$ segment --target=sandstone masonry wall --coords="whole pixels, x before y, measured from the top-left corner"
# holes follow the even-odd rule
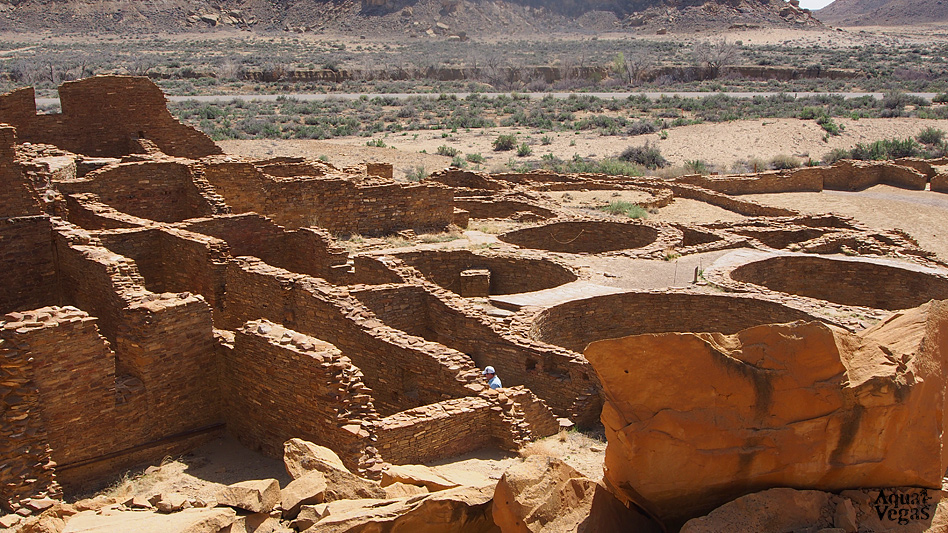
[[[375,423],[379,418],[372,403],[371,392],[361,381],[361,372],[331,344],[300,334],[264,320],[248,322],[236,332],[234,348],[222,362],[223,389],[226,405],[225,416],[229,432],[246,444],[271,456],[282,457],[283,443],[291,438],[301,438],[329,448],[337,452],[348,468],[355,472],[366,469],[368,457],[365,448],[371,446],[375,431]]]
[[[42,205],[35,192],[30,182],[24,175],[16,160],[15,146],[16,138],[16,129],[0,124],[0,218],[36,215],[43,213]]]
[[[0,312],[8,312],[21,309],[31,309],[59,302],[60,290],[56,270],[52,230],[48,216],[43,216],[17,218],[0,218]]]
[[[266,215],[281,225],[292,228],[316,225],[332,233],[385,234],[404,229],[438,229],[447,227],[453,220],[453,192],[449,188],[438,185],[405,185],[388,182],[361,184],[356,181],[339,177],[303,177],[279,178],[268,176],[249,163],[210,163],[204,169],[205,177],[237,212],[251,211]]]
[[[229,263],[226,273],[226,301],[222,327],[234,329],[244,322],[264,317],[299,332],[333,343],[365,373],[364,381],[374,392],[375,407],[384,415],[447,399],[473,395],[484,389],[469,358],[450,349],[401,332],[385,325],[357,300],[348,295],[346,289],[335,287],[321,280],[275,268],[251,258],[240,258]]]
[[[0,358],[3,363],[0,390],[0,465],[0,511],[13,512],[18,508],[20,499],[46,495],[57,497],[60,493],[56,479],[38,391],[33,380],[35,372],[29,350],[23,350],[17,338],[24,323],[14,319],[27,317],[24,313],[16,316],[8,315],[0,323]]]
[[[417,269],[428,279],[443,288],[459,293],[461,271],[473,269],[485,269],[490,271],[490,294],[512,294],[540,290],[558,286],[578,279],[577,275],[568,267],[546,258],[532,257],[525,253],[513,254],[502,254],[496,253],[476,254],[467,250],[446,250],[442,251],[423,251],[398,254],[396,257],[408,265]]]
[[[215,214],[223,210],[220,200],[213,195],[207,196],[205,191],[196,185],[191,169],[186,163],[179,161],[149,161],[118,164],[95,171],[76,181],[57,183],[58,188],[66,195],[83,192],[96,194],[102,202],[121,212],[138,217],[164,222],[173,222]]]
[[[152,224],[149,220],[123,213],[101,202],[98,196],[92,193],[76,193],[67,195],[65,199],[69,222],[87,230],[92,230],[126,228],[142,227]]]
[[[860,259],[832,259],[810,256],[778,256],[745,264],[734,269],[731,273],[731,278],[737,281],[765,286],[772,290],[824,300],[840,304],[890,310],[905,309],[918,306],[932,299],[948,299],[948,275],[910,269],[910,264],[902,268]],[[867,283],[871,284],[871,290],[867,290]]]
[[[802,169],[794,171],[783,171],[763,172],[753,175],[731,175],[725,176],[703,175],[690,175],[676,178],[676,182],[689,184],[726,194],[733,195],[790,192],[821,192],[823,188],[823,168],[817,169]]]
[[[687,331],[733,333],[754,325],[816,319],[807,313],[771,302],[741,296],[650,292],[630,292],[584,299],[565,303],[541,311],[530,321],[529,337],[582,354],[589,343],[599,340],[639,334]]]
[[[336,245],[330,234],[324,230],[316,228],[302,228],[295,230],[286,230],[264,217],[251,213],[239,215],[231,215],[187,221],[179,225],[190,231],[213,236],[226,241],[233,256],[255,256],[269,264],[294,272],[336,281],[346,277],[348,254],[343,248]]]
[[[174,156],[197,158],[222,152],[210,138],[195,129],[180,123],[168,112],[164,95],[158,87],[147,78],[127,76],[97,76],[76,81],[63,83],[59,88],[62,114],[37,115],[33,88],[23,89],[0,96],[0,122],[5,122],[19,128],[21,141],[53,144],[72,152],[101,157],[118,157],[131,153],[133,144],[130,139],[144,138],[153,141],[164,153]]]
[[[493,442],[491,427],[493,404],[484,398],[471,397],[448,400],[397,413],[380,420],[378,426],[379,450],[385,460],[394,464],[418,464],[444,457],[456,456],[488,446]]]
[[[500,235],[499,240],[527,248],[573,253],[598,253],[606,251],[630,249],[644,247],[654,242],[658,237],[659,233],[657,229],[648,225],[637,223],[573,221],[550,224],[513,231]]]

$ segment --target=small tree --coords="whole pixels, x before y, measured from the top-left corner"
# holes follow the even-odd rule
[[[703,41],[696,42],[692,51],[692,57],[695,64],[706,71],[709,79],[714,79],[720,74],[726,66],[736,63],[739,56],[739,46],[735,43],[729,42],[725,39],[713,42]]]

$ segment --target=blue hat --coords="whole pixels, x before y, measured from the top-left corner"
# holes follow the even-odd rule
[[[486,366],[483,371],[483,375],[491,374],[495,374],[495,370],[494,369],[492,366]]]

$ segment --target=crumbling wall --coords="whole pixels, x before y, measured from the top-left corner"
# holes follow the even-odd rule
[[[222,361],[223,392],[227,407],[225,415],[229,432],[246,444],[271,456],[282,457],[284,441],[299,437],[334,450],[351,470],[357,472],[366,468],[371,455],[364,448],[371,446],[375,433],[375,423],[379,418],[372,403],[371,392],[362,382],[360,371],[332,345],[312,337],[300,334],[264,320],[251,321],[236,331],[234,347]]]
[[[475,219],[500,218],[509,218],[524,213],[530,213],[531,219],[536,220],[555,218],[557,214],[552,210],[525,202],[510,200],[497,200],[477,198],[455,198],[454,203],[455,207],[469,212],[469,217]]]
[[[160,89],[147,77],[111,76],[92,77],[64,83],[59,87],[62,114],[37,115],[33,89],[24,89],[0,95],[0,122],[5,122],[19,128],[21,141],[52,144],[76,153],[102,157],[118,157],[132,153],[134,143],[129,140],[142,138],[150,140],[167,155],[195,158],[223,152],[213,141],[200,131],[180,123],[168,112],[165,98]]]
[[[17,331],[25,325],[16,318],[28,318],[31,325],[34,317],[24,314],[6,315],[0,323],[0,356],[3,362],[3,384],[0,388],[0,464],[4,465],[0,470],[0,511],[13,512],[20,508],[19,500],[31,497],[53,496],[57,498],[60,494],[40,403],[39,393],[33,380],[35,374],[34,361],[28,349],[24,349],[17,337],[27,331]]]
[[[17,218],[0,218],[0,312],[4,312],[41,307],[59,301],[60,291],[56,270],[52,231],[49,218],[44,216]]]
[[[911,167],[899,165],[883,161],[862,161],[842,160],[827,168],[813,169],[809,172],[817,172],[822,176],[824,189],[853,191],[865,189],[878,184],[885,184],[897,187],[915,190],[924,190],[928,181],[927,176]]]
[[[446,292],[415,285],[402,285],[365,288],[351,292],[387,324],[396,327],[403,325],[430,341],[442,344],[465,354],[479,367],[494,366],[506,386],[525,385],[561,416],[577,417],[580,410],[580,398],[594,402],[599,389],[591,370],[582,358],[572,353],[507,334],[484,319],[481,314],[468,307],[466,302]],[[577,423],[585,425],[594,424],[597,413],[591,418],[576,419]]]
[[[447,227],[453,220],[453,192],[448,188],[435,184],[425,185],[417,184],[407,185],[381,180],[363,183],[343,175],[320,177],[298,177],[280,178],[268,176],[249,163],[216,162],[207,164],[204,169],[204,176],[237,212],[254,212],[266,215],[281,225],[291,229],[307,226],[318,226],[332,233],[365,234],[385,234],[404,229],[438,229]]]
[[[676,182],[694,185],[710,190],[731,195],[794,192],[821,192],[823,188],[823,168],[807,168],[790,171],[781,171],[763,172],[752,175],[729,175],[725,176],[709,175],[689,175],[676,178]]]
[[[43,213],[42,204],[38,198],[30,182],[23,174],[22,170],[16,162],[15,146],[16,140],[16,130],[11,127],[0,125],[0,218],[36,215]]]
[[[252,256],[260,258],[269,264],[294,272],[336,281],[346,276],[348,253],[336,244],[329,233],[319,228],[302,228],[295,230],[286,230],[265,217],[252,213],[190,220],[179,225],[187,230],[216,237],[227,242],[233,256]]]
[[[140,227],[150,225],[152,221],[120,212],[101,202],[97,195],[90,193],[77,193],[65,195],[66,208],[69,222],[87,230],[93,230]]]
[[[7,314],[4,327],[5,339],[31,358],[32,380],[38,391],[41,416],[56,463],[65,464],[110,452],[118,441],[115,437],[116,422],[113,410],[115,399],[115,357],[104,338],[100,336],[96,326],[97,319],[75,308],[46,307],[32,311]]]
[[[576,300],[545,309],[533,316],[528,334],[531,338],[581,353],[589,343],[599,340],[639,334],[687,331],[733,333],[756,325],[816,319],[805,312],[765,300],[725,294],[703,294],[652,292],[629,292]]]
[[[460,294],[460,276],[463,271],[473,269],[485,269],[490,271],[490,294],[512,294],[535,291],[554,287],[577,280],[578,276],[567,266],[552,260],[540,257],[530,257],[527,253],[513,254],[502,254],[498,253],[476,254],[467,250],[443,250],[410,252],[398,254],[397,258],[420,271],[424,276],[437,285]]]
[[[229,256],[227,244],[216,238],[175,228],[159,227],[111,230],[100,232],[97,236],[108,249],[134,260],[144,280],[145,287],[154,293],[171,292],[191,292],[203,295],[216,314],[221,312],[224,289],[224,269]]]
[[[370,311],[344,289],[335,287],[322,280],[281,270],[250,258],[239,258],[229,263],[226,273],[226,297],[223,327],[233,329],[246,321],[264,318],[303,333],[333,343],[364,372],[366,384],[374,391],[375,406],[381,414],[385,415],[446,399],[473,395],[483,389],[482,384],[475,384],[479,377],[469,358],[441,345],[428,342],[386,326]]]
[[[903,265],[890,264],[859,258],[830,258],[800,255],[780,255],[761,260],[749,262],[733,269],[730,276],[735,281],[760,285],[776,291],[819,299],[840,304],[890,310],[911,308],[933,299],[948,299],[948,272],[921,268],[907,263]]]
[[[173,222],[215,214],[225,210],[219,198],[208,194],[195,184],[195,178],[189,165],[181,161],[146,161],[123,163],[91,172],[81,179],[58,183],[57,187],[66,195],[77,193],[92,193],[98,196],[100,201],[123,213],[160,222]]]
[[[385,461],[395,464],[418,464],[446,457],[461,455],[493,444],[494,440],[491,432],[493,404],[483,397],[468,397],[440,402],[393,414],[380,420],[378,424],[378,447]]]

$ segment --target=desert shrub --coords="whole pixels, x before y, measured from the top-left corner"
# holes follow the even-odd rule
[[[697,174],[704,174],[708,173],[709,169],[707,163],[702,160],[687,160],[684,165],[685,169],[692,173]]]
[[[512,150],[517,147],[516,135],[511,134],[501,134],[492,143],[494,151],[507,151]]]
[[[544,145],[551,145],[553,140],[552,137],[548,135],[544,135],[541,139],[541,144]]]
[[[386,147],[386,145],[383,139],[379,138],[380,139],[374,139],[366,142],[366,146],[375,147]]]
[[[827,134],[834,136],[839,136],[844,127],[836,123],[832,118],[827,115],[824,115],[816,119],[817,124],[820,125],[823,130],[827,132]]]
[[[932,102],[935,103],[948,103],[948,93],[938,93],[933,97]]]
[[[668,162],[661,154],[659,148],[648,143],[643,146],[632,146],[625,149],[619,156],[620,160],[640,165],[652,170],[667,166]]]
[[[615,215],[623,215],[633,219],[642,218],[647,218],[647,211],[639,205],[624,201],[613,201],[609,205],[598,208],[600,210]]]
[[[412,182],[416,182],[424,180],[428,175],[424,166],[419,165],[409,169],[406,172],[406,179]]]
[[[629,126],[628,131],[629,135],[641,135],[645,134],[654,133],[657,129],[654,123],[645,120],[641,120],[634,123]]]
[[[455,148],[444,145],[440,145],[437,149],[437,154],[443,156],[454,157],[460,154],[460,150]]]
[[[485,157],[478,153],[472,153],[465,156],[466,160],[472,163],[479,164],[485,161]]]
[[[517,157],[525,157],[533,154],[533,152],[531,147],[527,143],[522,143],[517,150]]]
[[[769,167],[774,170],[781,170],[797,168],[800,166],[800,161],[795,157],[783,154],[779,154],[770,160]]]
[[[926,145],[935,145],[939,144],[944,140],[945,132],[940,129],[932,127],[928,127],[916,135],[915,139],[919,142]]]
[[[826,165],[830,165],[840,160],[845,159],[851,159],[851,154],[849,150],[837,148],[824,155],[822,159],[822,163]]]
[[[917,156],[921,154],[921,148],[917,141],[909,138],[910,139],[887,139],[881,140],[868,144],[858,143],[850,152],[850,158],[860,160],[886,160]]]

